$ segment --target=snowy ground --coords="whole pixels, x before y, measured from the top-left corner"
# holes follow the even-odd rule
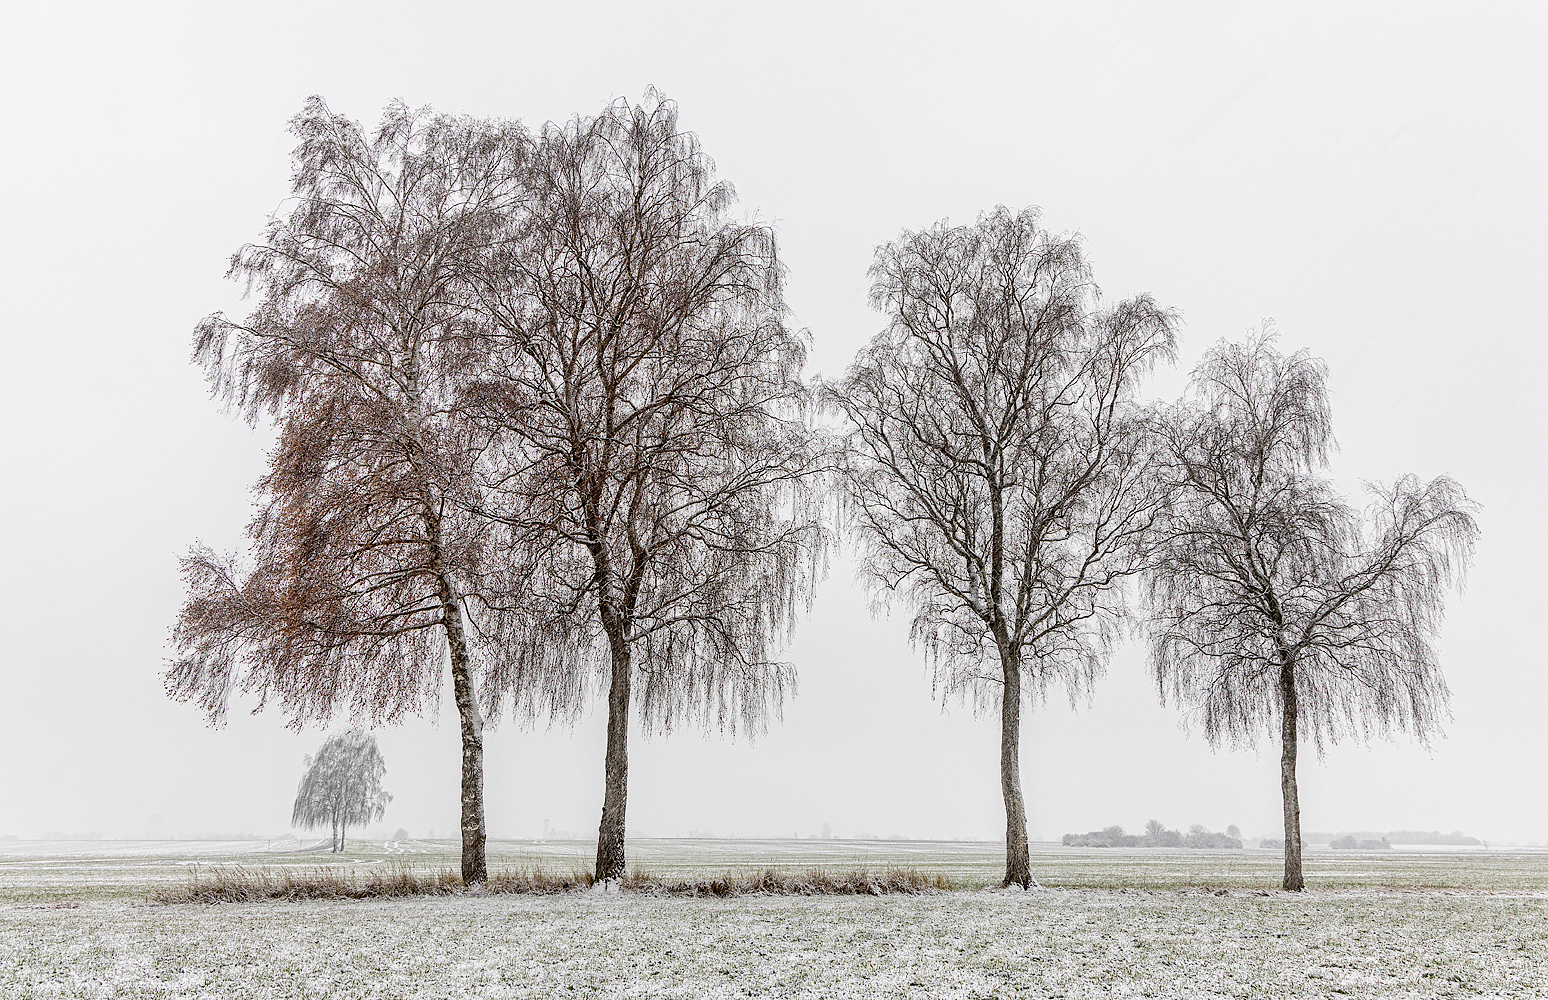
[[[1436,856],[1317,852],[1307,859],[1312,892],[1300,896],[1270,891],[1275,859],[1271,854],[1039,849],[1035,862],[1041,879],[1073,886],[1034,893],[967,891],[925,897],[673,899],[588,895],[545,897],[475,896],[346,902],[152,906],[139,901],[151,884],[184,876],[188,862],[388,864],[406,857],[435,865],[452,859],[446,844],[360,845],[345,857],[273,853],[263,845],[153,845],[138,853],[99,846],[93,857],[11,841],[0,855],[0,997],[889,997],[1136,996],[1409,997],[1548,994],[1548,856],[1528,853]],[[993,845],[783,843],[776,860],[794,864],[942,865],[976,873],[995,858]],[[771,860],[760,842],[642,842],[632,856],[657,871],[718,870]],[[545,856],[554,868],[584,859],[584,845],[498,843],[494,866]],[[1082,888],[1104,878],[1112,888]]]
[[[447,841],[350,841],[346,855],[329,854],[326,838],[315,841],[207,841],[65,842],[0,841],[0,904],[100,899],[143,900],[152,886],[187,882],[190,867],[230,865],[277,867],[407,865],[457,870],[457,844]],[[663,877],[717,876],[731,869],[771,866],[804,870],[815,867],[911,867],[948,876],[965,889],[996,884],[1004,871],[1004,845],[986,842],[762,840],[641,840],[629,842],[630,867]],[[1199,888],[1264,889],[1278,886],[1283,861],[1279,852],[1252,850],[1085,849],[1033,844],[1033,874],[1046,886],[1061,888],[1172,890]],[[1416,888],[1444,890],[1548,892],[1548,851],[1335,851],[1317,848],[1306,853],[1307,883],[1315,889]],[[595,847],[587,841],[493,841],[488,846],[490,868],[538,866],[562,872],[592,868]]]

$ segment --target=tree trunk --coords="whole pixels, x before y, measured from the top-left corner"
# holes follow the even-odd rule
[[[1001,779],[1006,816],[1006,870],[1002,886],[1018,885],[1029,890],[1035,883],[1031,876],[1026,820],[1019,773],[1019,743],[1021,708],[1021,676],[1019,655],[1002,650],[1003,693],[1002,701]]]
[[[347,831],[347,825],[341,824],[339,829],[338,840],[338,853],[345,853],[345,842]]]
[[[462,843],[461,872],[464,884],[473,885],[487,880],[482,733],[483,724],[470,674],[460,608],[450,596],[449,587],[443,584],[447,634],[451,655],[451,669],[455,699],[459,714],[462,748],[461,805],[461,837]]]
[[[1295,686],[1294,660],[1286,656],[1281,669],[1280,682],[1282,706],[1282,742],[1281,775],[1284,817],[1284,830],[1285,864],[1283,888],[1290,891],[1304,891],[1300,819],[1296,776],[1297,744],[1298,698]]]
[[[608,698],[608,725],[605,761],[605,789],[596,856],[595,877],[598,881],[622,879],[625,869],[625,826],[627,795],[628,750],[627,746],[631,687],[631,661],[630,652],[620,624],[616,622],[607,626],[611,652],[612,669]]]
[[[442,623],[447,636],[455,701],[458,708],[462,749],[461,798],[461,872],[464,883],[469,886],[487,881],[482,732],[484,723],[477,701],[470,670],[460,593],[453,584],[444,559],[442,529],[438,506],[425,484],[432,480],[417,460],[424,452],[420,420],[417,358],[410,357],[407,366],[416,432],[415,468],[421,478],[424,527],[430,554],[430,562],[442,610]]]
[[[458,709],[462,749],[461,788],[461,872],[464,883],[470,886],[487,880],[482,734],[483,724],[469,668],[469,661],[459,597],[439,565],[438,545],[435,554],[444,625],[448,642],[455,701]],[[438,542],[438,534],[431,537]]]

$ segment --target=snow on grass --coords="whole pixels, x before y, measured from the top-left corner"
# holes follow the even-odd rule
[[[189,885],[189,865],[246,865],[277,873],[323,870],[358,875],[409,865],[426,872],[456,867],[454,843],[352,843],[346,855],[252,844],[140,844],[114,853],[105,845],[19,845],[0,858],[0,998],[195,997],[836,997],[1319,997],[1548,996],[1548,854],[1528,851],[1418,854],[1314,851],[1307,855],[1309,894],[1277,893],[1280,858],[1271,852],[1034,849],[1034,872],[1049,892],[962,891],[919,896],[674,898],[574,892],[536,898],[475,892],[436,897],[155,906],[144,902],[159,888]],[[899,867],[946,875],[962,886],[994,881],[1003,865],[1003,848],[993,844],[757,841],[641,841],[630,843],[632,863],[663,877],[691,879],[770,866],[788,870]],[[492,871],[530,865],[561,873],[590,862],[592,844],[496,841],[489,846]]]
[[[903,897],[745,897],[723,900],[580,894],[553,897],[463,896],[383,900],[161,907],[102,901],[64,909],[0,907],[0,997],[740,997],[897,997],[1128,996],[1421,997],[1474,995],[1539,996],[1548,990],[1547,898],[1378,891],[1265,895],[1054,890],[1043,892],[979,892]]]

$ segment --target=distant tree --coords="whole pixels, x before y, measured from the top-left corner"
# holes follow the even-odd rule
[[[522,593],[521,566],[489,552],[487,523],[471,514],[476,428],[458,411],[459,389],[476,336],[457,281],[472,253],[496,234],[523,189],[514,164],[525,159],[531,142],[520,127],[425,115],[394,103],[372,136],[313,97],[290,125],[297,137],[290,215],[270,222],[261,242],[241,249],[230,271],[260,293],[258,305],[243,322],[212,314],[198,326],[194,348],[216,395],[254,422],[269,417],[279,431],[267,473],[256,486],[260,509],[249,525],[250,559],[195,547],[182,562],[188,596],[173,634],[177,655],[164,677],[171,696],[196,701],[218,724],[234,690],[256,693],[261,708],[276,698],[296,727],[344,709],[386,723],[438,700],[448,668],[462,733],[462,876],[470,884],[486,877],[482,734],[486,710],[505,697],[534,698],[566,687],[537,678],[509,595]]]
[[[808,391],[800,379],[805,345],[783,323],[782,273],[772,229],[728,217],[734,195],[691,134],[679,130],[676,106],[652,90],[641,107],[618,101],[599,114],[545,129],[527,174],[535,201],[471,276],[492,332],[477,402],[493,443],[483,463],[493,516],[502,519],[513,560],[543,568],[526,595],[547,609],[563,639],[532,646],[532,654],[602,680],[607,692],[605,779],[595,872],[599,881],[624,874],[629,720],[634,705],[648,728],[667,729],[685,720],[757,728],[794,687],[794,671],[773,654],[809,604],[823,541],[813,475],[825,459],[804,419]]]
[[[315,755],[305,758],[306,770],[301,780],[293,809],[291,824],[307,830],[326,824],[332,829],[331,851],[344,851],[347,826],[359,826],[380,819],[392,796],[381,788],[386,768],[373,735],[351,730],[328,738]]]
[[[968,226],[937,225],[879,248],[872,269],[871,301],[890,321],[828,392],[849,423],[843,481],[848,519],[860,547],[861,574],[880,601],[900,601],[913,612],[911,636],[933,665],[942,697],[961,694],[1001,714],[1001,785],[1006,815],[1006,885],[1033,885],[1018,759],[1022,706],[1061,682],[1075,699],[1102,667],[1114,627],[1124,616],[1122,581],[1143,566],[1144,543],[1162,497],[1150,460],[1150,443],[1133,394],[1140,377],[1175,351],[1174,318],[1143,295],[1099,310],[1089,268],[1078,241],[1045,231],[1034,208],[1015,213],[1001,207]]]
[[[1209,741],[1250,740],[1266,728],[1280,732],[1285,860],[1284,889],[1304,889],[1296,766],[1299,742],[1308,736],[1317,747],[1343,737],[1406,730],[1423,739],[1436,732],[1448,695],[1433,646],[1448,588],[1461,580],[1478,535],[1472,505],[1456,482],[1442,476],[1426,484],[1406,476],[1387,486],[1370,486],[1373,502],[1363,516],[1346,505],[1324,473],[1332,437],[1324,365],[1303,353],[1283,357],[1267,332],[1240,343],[1221,342],[1209,351],[1193,375],[1190,395],[1161,421],[1172,479],[1171,534],[1147,580],[1152,668],[1163,697],[1200,710]]]
[[[1160,821],[1152,819],[1148,821],[1140,846],[1151,847],[1173,847],[1194,846],[1185,843],[1183,835],[1177,830],[1166,828]]]

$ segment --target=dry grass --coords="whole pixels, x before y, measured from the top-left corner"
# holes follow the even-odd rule
[[[831,871],[819,868],[797,871],[770,868],[749,872],[728,872],[723,876],[673,880],[660,879],[647,872],[631,871],[622,883],[623,890],[658,896],[729,897],[748,895],[874,895],[935,893],[955,889],[953,882],[943,875],[927,874],[913,868],[887,868],[875,872],[864,867]]]
[[[592,874],[578,870],[563,874],[537,868],[513,868],[492,872],[482,885],[469,889],[454,870],[417,870],[405,864],[363,870],[324,867],[282,870],[236,866],[194,866],[187,884],[156,889],[149,895],[152,902],[162,904],[243,902],[453,895],[467,892],[501,894],[552,894],[582,891],[595,885]],[[641,871],[630,871],[618,886],[622,891],[652,896],[731,897],[750,895],[872,895],[936,893],[956,888],[949,878],[906,868],[789,871],[766,868],[750,872],[727,872],[724,876],[669,880]]]
[[[403,864],[389,867],[375,867],[364,871],[325,867],[281,870],[240,866],[193,866],[187,885],[156,888],[150,895],[151,902],[166,904],[188,903],[250,902],[268,900],[337,899],[455,894],[463,888],[457,873],[447,870],[417,871]]]

